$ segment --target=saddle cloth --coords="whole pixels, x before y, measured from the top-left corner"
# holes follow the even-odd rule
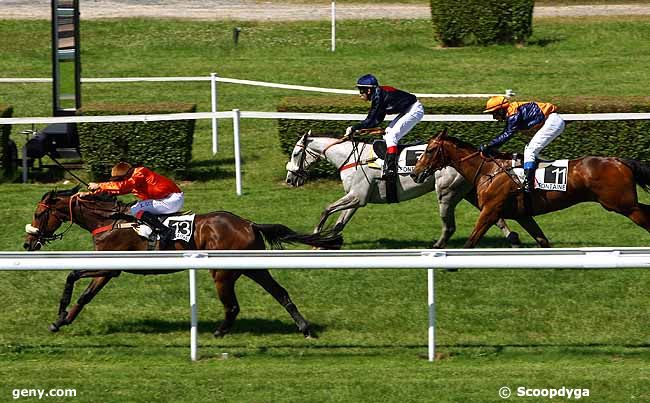
[[[398,165],[397,170],[398,174],[407,175],[413,171],[415,165],[421,154],[423,154],[427,145],[424,143],[415,143],[413,144],[398,145],[398,151],[399,155],[397,165]],[[377,159],[367,165],[371,168],[381,169],[383,167],[383,163],[386,153],[386,145],[384,140],[375,140],[373,143],[371,158],[375,158]]]
[[[562,160],[540,162],[535,172],[535,179],[534,188],[543,190],[562,191],[566,191],[568,174],[568,162],[567,158]],[[524,170],[520,167],[516,167],[511,170],[523,184],[524,178]]]
[[[158,218],[164,218],[163,225],[172,229],[172,236],[171,240],[182,240],[189,243],[193,235],[195,214],[186,214],[182,215],[165,215]],[[146,223],[132,227],[142,237],[149,238],[153,231]]]

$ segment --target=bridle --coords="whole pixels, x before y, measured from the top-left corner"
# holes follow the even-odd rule
[[[305,162],[308,154],[313,158],[315,163],[326,157],[327,150],[334,146],[349,141],[348,138],[342,138],[335,141],[325,147],[321,153],[315,152],[307,147],[308,140],[310,132],[308,132],[302,137],[301,142],[296,145],[304,150],[299,156],[298,164],[291,164],[291,161],[287,165],[287,171],[290,172],[296,176],[305,179],[309,176],[305,166]],[[357,149],[356,145],[353,141],[353,148],[348,156],[337,170],[341,170],[355,153]]]
[[[26,225],[26,232],[30,235],[36,237],[36,243],[43,245],[56,240],[63,239],[63,237],[70,229],[73,224],[72,207],[73,200],[78,199],[78,196],[74,195],[70,197],[69,204],[69,209],[70,213],[69,220],[70,223],[62,232],[49,234],[40,228],[47,227],[51,213],[58,221],[62,222],[65,220],[58,218],[55,206],[40,201],[37,205],[45,209],[39,213],[35,214],[35,218],[38,223],[38,227],[34,227],[29,224]]]
[[[321,155],[311,150],[307,147],[307,143],[309,135],[307,132],[302,138],[300,143],[297,146],[303,149],[303,152],[299,154],[299,159],[297,164],[287,164],[287,171],[291,173],[300,178],[306,179],[308,177],[308,173],[306,167],[304,166],[308,154],[314,158],[315,162],[321,160]]]

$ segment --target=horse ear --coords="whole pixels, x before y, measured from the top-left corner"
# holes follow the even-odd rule
[[[81,187],[81,185],[77,184],[79,185],[77,185],[70,190],[73,194],[74,194],[78,193]]]
[[[307,133],[307,136],[311,136],[312,132],[312,131],[310,128]]]
[[[446,137],[447,137],[447,127],[440,132],[439,133],[436,138],[438,140],[442,139]]]

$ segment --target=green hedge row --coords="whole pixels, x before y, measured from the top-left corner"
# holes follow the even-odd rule
[[[650,161],[650,121],[617,120],[619,121],[576,121],[568,122],[565,132],[551,143],[543,152],[541,157],[550,159],[567,158],[574,158],[586,155],[615,156],[640,160]],[[650,97],[559,97],[540,99],[515,99],[515,101],[529,101],[552,102],[558,106],[560,114],[621,112],[650,112]],[[425,141],[446,127],[450,134],[477,145],[487,142],[503,130],[505,122],[419,122],[411,132],[401,140],[401,144],[419,141]],[[282,112],[350,113],[366,113],[370,105],[356,97],[301,97],[283,98],[277,109]],[[314,136],[342,137],[346,127],[357,122],[280,119],[278,125],[280,146],[285,154],[289,157],[298,139],[306,132],[311,129]],[[471,98],[422,99],[426,114],[480,114],[484,108],[486,100]],[[502,150],[522,153],[525,145],[535,133],[524,133],[520,132],[501,148]],[[339,174],[328,163],[320,163],[312,172],[313,176],[324,176],[335,177]]]
[[[9,145],[10,136],[12,125],[0,125],[0,160],[1,164],[0,169],[0,177],[5,178],[11,176],[12,166],[11,155]],[[0,118],[8,118],[12,117],[13,111],[13,107],[5,104],[0,104]]]
[[[430,0],[433,27],[437,39],[444,46],[458,46],[474,44],[515,43],[523,44],[532,33],[532,19],[534,4],[534,0],[503,0],[488,2],[481,0]]]
[[[164,174],[179,178],[188,176],[191,157],[195,120],[179,120],[177,121],[85,123],[77,124],[81,152],[85,165],[94,179],[105,180],[110,176],[110,167],[119,161],[127,161],[137,165],[144,165]],[[79,110],[78,114],[92,116],[121,115],[186,113],[196,112],[196,105],[188,103],[162,103],[158,104],[129,105],[109,104],[88,104]]]

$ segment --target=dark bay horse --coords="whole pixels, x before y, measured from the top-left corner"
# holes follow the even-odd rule
[[[640,186],[646,191],[650,191],[650,168],[638,161],[611,157],[596,157],[590,156],[569,160],[568,166],[566,191],[543,191],[537,189],[529,194],[522,192],[518,181],[510,173],[511,160],[502,155],[493,157],[485,156],[471,145],[459,139],[449,136],[443,131],[437,136],[430,139],[424,153],[418,161],[412,175],[416,182],[423,181],[436,170],[451,165],[476,186],[480,215],[473,231],[465,245],[466,249],[475,247],[488,229],[500,218],[514,218],[538,215],[563,209],[582,202],[599,202],[606,210],[616,212],[627,217],[644,229],[650,232],[650,206],[638,202],[636,185]]]
[[[27,236],[23,247],[30,251],[38,250],[47,242],[60,238],[64,235],[54,233],[65,222],[73,223],[92,233],[95,250],[101,251],[114,250],[130,251],[147,250],[149,242],[130,228],[119,228],[129,226],[128,221],[114,218],[129,212],[129,206],[111,197],[86,196],[82,198],[77,194],[78,188],[64,191],[53,191],[46,193],[38,204],[31,224],[26,225]],[[257,224],[228,212],[212,212],[196,215],[194,234],[190,242],[174,241],[174,249],[209,250],[264,250],[267,244],[273,247],[279,247],[284,243],[298,243],[314,247],[335,249],[342,245],[341,235],[319,234],[300,235],[282,224]],[[235,283],[241,275],[248,277],[261,286],[285,308],[305,337],[313,336],[312,330],[291,299],[287,291],[265,269],[240,271],[228,270],[210,270],[218,296],[224,307],[226,317],[214,333],[215,337],[223,336],[230,330],[240,310],[235,291]],[[75,270],[68,275],[60,303],[58,319],[50,325],[50,330],[56,332],[62,326],[71,324],[86,304],[90,302],[112,278],[118,277],[122,271],[110,270]],[[93,279],[68,312],[75,282],[83,278]],[[124,271],[140,275],[173,273],[185,269],[153,271]]]

